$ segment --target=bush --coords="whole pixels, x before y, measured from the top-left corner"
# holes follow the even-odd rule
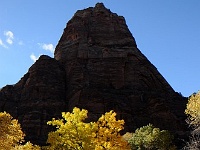
[[[173,138],[168,131],[164,130],[160,130],[159,128],[155,128],[152,124],[149,124],[149,125],[141,127],[142,128],[136,129],[135,133],[133,133],[131,138],[128,141],[130,145],[132,150],[146,150],[146,149],[150,150],[154,149],[167,150],[174,150],[177,148],[172,144],[172,140]]]

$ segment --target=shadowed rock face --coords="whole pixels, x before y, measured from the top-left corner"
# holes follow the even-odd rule
[[[14,85],[4,87],[0,92],[0,105],[1,111],[6,111],[10,113],[13,117],[18,119],[21,124],[24,131],[26,135],[26,139],[32,141],[33,143],[44,144],[47,138],[47,134],[50,130],[46,123],[48,121],[53,117],[59,117],[62,111],[66,110],[67,106],[65,95],[66,86],[65,85],[65,73],[63,69],[56,60],[51,58],[47,56],[41,56],[39,60],[35,63],[18,83]]]
[[[125,120],[125,131],[133,131],[137,128],[151,123],[162,129],[167,129],[171,131],[185,131],[184,120],[184,111],[186,101],[177,93],[172,88],[157,70],[150,62],[140,51],[137,47],[135,40],[129,30],[123,17],[116,14],[105,8],[102,3],[97,3],[95,7],[91,7],[86,9],[77,11],[71,20],[68,22],[63,34],[55,50],[55,59],[47,56],[41,56],[39,60],[30,68],[27,74],[16,84],[12,86],[6,86],[0,92],[0,111],[7,111],[20,121],[28,139],[35,143],[44,144],[47,136],[47,132],[51,130],[46,124],[46,120],[51,120],[52,117],[59,117],[62,111],[71,111],[75,106],[89,110],[89,117],[88,121],[95,120],[102,114],[112,109],[118,114],[118,118]]]
[[[113,108],[118,113],[119,117],[125,119],[126,125],[126,129],[133,130],[137,127],[151,123],[162,128],[165,128],[173,130],[179,130],[182,128],[179,118],[184,116],[183,115],[185,104],[181,96],[176,93],[157,70],[150,62],[140,51],[137,47],[135,40],[127,27],[126,23],[124,18],[106,9],[102,3],[98,3],[94,8],[90,8],[83,10],[77,11],[71,20],[68,22],[63,34],[55,50],[55,59],[62,63],[66,71],[67,83],[67,98],[69,102],[69,110],[76,106],[88,109],[92,113],[91,118],[98,118],[99,115]]]

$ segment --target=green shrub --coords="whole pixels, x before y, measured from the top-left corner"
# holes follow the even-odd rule
[[[159,128],[155,128],[152,124],[149,124],[149,125],[141,127],[142,128],[136,129],[135,133],[133,133],[131,138],[128,141],[130,145],[132,150],[174,150],[177,148],[173,145],[172,141],[173,137],[167,130],[160,130]]]

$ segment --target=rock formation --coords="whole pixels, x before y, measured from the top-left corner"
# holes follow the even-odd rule
[[[105,8],[103,4],[99,3],[93,8],[90,8],[76,12],[72,19],[68,22],[63,34],[55,50],[55,59],[62,63],[65,69],[67,80],[67,92],[66,92],[69,108],[70,110],[75,106],[84,107],[94,114],[101,114],[113,108],[120,116],[126,120],[126,125],[133,130],[134,126],[140,126],[150,122],[163,128],[165,127],[176,130],[180,127],[178,119],[184,111],[184,103],[181,98],[172,88],[157,70],[140,51],[137,47],[135,40],[128,29],[124,18],[113,13],[109,10]],[[181,107],[178,109],[173,107]],[[174,124],[169,126],[173,122]]]
[[[95,7],[91,7],[86,9],[77,11],[71,20],[68,22],[63,34],[55,50],[55,58],[51,58],[47,56],[41,56],[39,60],[30,68],[27,74],[16,84],[12,86],[6,86],[0,92],[0,111],[7,111],[20,121],[28,139],[35,143],[44,144],[46,139],[47,133],[50,129],[46,124],[46,120],[51,120],[52,117],[59,117],[62,111],[71,111],[73,107],[86,108],[89,112],[89,120],[96,120],[102,114],[112,109],[118,114],[118,118],[125,120],[125,131],[132,131],[141,126],[151,123],[160,128],[172,131],[185,131],[184,120],[184,111],[186,102],[183,97],[176,93],[154,66],[141,52],[137,47],[135,40],[129,30],[123,17],[113,13],[101,3],[97,3]]]
[[[65,73],[63,68],[59,64],[56,60],[47,56],[41,56],[39,60],[35,63],[18,83],[14,85],[10,85],[3,88],[0,92],[0,111],[6,111],[10,113],[13,117],[18,119],[22,126],[22,128],[25,132],[27,140],[31,140],[33,143],[44,144],[47,138],[47,134],[50,130],[50,126],[47,126],[46,122],[52,119],[52,117],[56,117],[61,116],[61,111],[65,111],[67,107],[66,97],[65,93],[66,93]]]

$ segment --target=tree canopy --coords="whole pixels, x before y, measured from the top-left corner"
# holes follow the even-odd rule
[[[152,150],[156,149],[161,150],[174,150],[177,148],[172,144],[172,140],[173,138],[167,130],[160,130],[159,128],[155,128],[152,124],[150,124],[137,129],[136,130],[132,135],[132,136],[128,141],[131,146],[131,149],[134,150],[146,150],[144,149]]]
[[[84,109],[80,110],[80,109],[75,107],[72,113],[68,112],[63,112],[62,115],[63,119],[53,119],[47,123],[50,125],[56,126],[57,130],[49,133],[47,142],[50,143],[49,149],[51,150],[55,149],[59,150],[63,149],[88,150],[94,149],[95,150],[104,150],[102,149],[117,150],[121,149],[125,150],[127,147],[128,149],[128,144],[122,137],[119,133],[123,128],[124,122],[123,120],[116,120],[116,113],[112,111],[108,112],[101,116],[97,122],[93,122],[85,123],[84,121],[87,117],[87,115],[88,111]]]
[[[25,135],[22,130],[20,124],[19,124],[17,119],[13,119],[13,117],[8,113],[4,112],[0,112],[0,149],[11,150],[38,150],[41,148],[38,146],[34,145],[29,142],[28,142],[24,145],[20,144],[23,142],[24,142],[24,137]]]
[[[187,108],[186,108],[185,112],[188,116],[188,122],[190,125],[197,126],[200,124],[200,92],[196,93],[195,93],[190,96],[187,104]]]

